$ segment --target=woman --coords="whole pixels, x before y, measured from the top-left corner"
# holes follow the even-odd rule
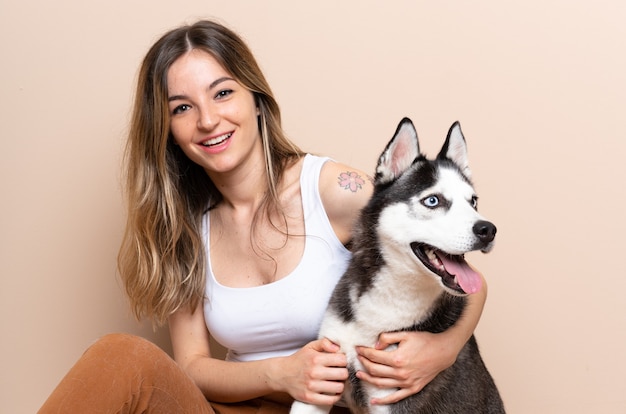
[[[281,128],[279,108],[269,87],[247,46],[234,32],[214,22],[202,21],[167,32],[149,51],[141,67],[127,151],[128,224],[119,257],[119,270],[136,317],[150,317],[158,324],[169,323],[175,362],[147,341],[127,335],[108,335],[88,350],[58,386],[40,412],[278,412],[287,412],[292,399],[327,405],[338,404],[347,373],[345,356],[328,339],[314,339],[331,291],[348,263],[351,225],[373,190],[364,173],[327,159],[306,154],[286,138]],[[376,404],[389,404],[417,392],[441,371],[451,365],[478,322],[486,296],[486,289],[471,297],[469,311],[455,327],[443,333],[382,333],[375,348],[363,348],[360,355],[366,370],[357,374],[360,378],[381,387],[400,389]],[[213,357],[209,343],[210,334],[230,350],[225,361]],[[340,185],[339,176],[352,176],[357,185]],[[400,343],[396,351],[383,351],[391,343]]]

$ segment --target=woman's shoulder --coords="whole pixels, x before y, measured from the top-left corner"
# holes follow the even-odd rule
[[[328,160],[323,166],[320,173],[319,186],[320,196],[329,219],[338,237],[345,243],[349,241],[353,224],[360,210],[365,206],[373,191],[373,184],[371,178],[367,174],[360,170],[339,162]]]

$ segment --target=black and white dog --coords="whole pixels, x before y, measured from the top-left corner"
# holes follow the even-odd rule
[[[477,197],[471,182],[465,140],[458,122],[453,124],[437,159],[430,160],[420,153],[417,134],[411,120],[404,118],[379,159],[374,180],[375,188],[372,198],[362,211],[353,236],[353,256],[348,268],[332,295],[319,335],[339,344],[347,356],[350,375],[343,397],[353,413],[504,413],[503,404],[493,380],[482,360],[474,336],[467,342],[454,365],[442,372],[420,392],[394,404],[371,406],[368,402],[374,397],[381,397],[395,391],[379,389],[357,379],[355,373],[363,368],[356,356],[355,346],[373,346],[381,332],[398,331],[417,331],[442,332],[454,324],[463,313],[467,295],[476,292],[481,288],[482,278],[467,265],[463,255],[473,250],[490,251],[494,242],[496,227],[477,212]],[[291,414],[328,413],[331,407],[312,406],[296,401],[291,408]]]

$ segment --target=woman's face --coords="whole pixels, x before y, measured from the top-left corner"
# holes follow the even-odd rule
[[[180,57],[171,66],[167,74],[169,111],[170,111],[170,129],[176,143],[191,160],[204,168],[207,173],[227,173],[235,170],[252,157],[262,157],[262,149],[257,120],[258,111],[253,94],[241,85],[209,54],[201,50],[193,49]]]

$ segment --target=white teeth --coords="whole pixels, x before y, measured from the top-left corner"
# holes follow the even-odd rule
[[[425,252],[431,264],[436,268],[440,270],[444,270],[445,269],[442,262],[439,259],[432,249],[426,249]]]
[[[433,250],[429,249],[425,249],[426,256],[428,257],[430,261],[435,261],[438,259],[436,255],[435,255]]]
[[[203,146],[210,146],[218,144],[229,138],[232,134],[233,133],[227,133],[214,138],[213,138],[202,143]]]

